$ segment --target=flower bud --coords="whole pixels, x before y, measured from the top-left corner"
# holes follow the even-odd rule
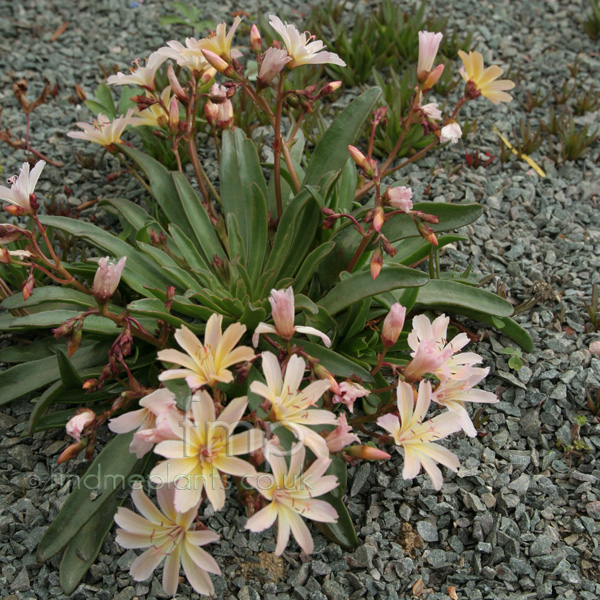
[[[221,57],[213,52],[209,51],[210,50],[200,49],[207,62],[214,68],[225,76],[233,79],[236,75],[235,69]]]
[[[252,50],[255,54],[259,54],[262,50],[262,39],[259,31],[256,25],[257,24],[253,24],[251,28],[250,35],[250,41]]]
[[[186,103],[189,101],[188,95],[182,87],[178,80],[173,68],[170,64],[167,71],[168,78],[171,86],[172,91],[175,95],[181,102]]]
[[[233,125],[233,121],[234,115],[233,110],[233,106],[230,100],[228,99],[223,103],[218,105],[217,126],[222,129],[230,129]]]
[[[391,456],[387,453],[379,449],[369,445],[358,445],[347,448],[345,452],[352,457],[357,458],[368,460],[382,460],[389,459]]]
[[[25,301],[33,294],[33,290],[35,285],[35,279],[31,271],[29,275],[22,285],[22,291],[23,297]]]
[[[219,105],[214,103],[207,99],[204,109],[205,117],[207,121],[211,127],[215,127],[217,123],[217,119],[219,114]]]
[[[406,313],[406,308],[398,303],[392,304],[392,306],[390,311],[384,320],[382,328],[381,338],[384,348],[388,349],[395,345],[398,340],[404,325]]]
[[[444,70],[444,64],[439,64],[429,73],[424,83],[421,90],[426,91],[432,88],[438,81],[442,75]]]
[[[424,239],[433,245],[437,246],[438,242],[437,238],[435,234],[431,228],[420,221],[416,221],[416,226],[419,233]]]
[[[295,331],[294,320],[295,322],[295,308],[294,293],[292,287],[282,290],[271,290],[269,301],[271,305],[273,318],[278,335],[285,340],[291,339]]]
[[[376,206],[373,219],[373,227],[375,231],[380,232],[382,227],[384,223],[384,209],[380,206]]]
[[[333,81],[335,82],[330,82],[324,85],[318,93],[317,98],[321,98],[331,94],[338,90],[341,87],[342,83],[341,81]]]
[[[116,263],[110,261],[109,257],[103,257],[98,262],[98,269],[95,276],[93,286],[93,295],[97,302],[104,305],[117,289],[120,281],[122,272],[125,266],[126,261],[126,257],[123,257]]]
[[[381,248],[378,246],[373,253],[371,258],[370,265],[371,275],[373,280],[376,280],[381,270],[383,263],[383,257]]]
[[[355,162],[362,170],[367,177],[374,178],[377,173],[377,164],[373,160],[368,158],[357,148],[355,146],[349,145],[348,148],[350,155]]]
[[[84,449],[85,449],[88,443],[87,441],[81,441],[70,444],[61,454],[57,460],[57,464],[61,464],[66,462],[77,457],[78,454]]]
[[[417,71],[417,79],[422,83],[426,80],[432,68],[441,42],[444,34],[424,31],[420,31],[418,34],[419,49]]]
[[[347,419],[345,414],[341,413],[338,420],[338,427],[329,433],[325,438],[329,451],[333,453],[342,451],[346,447],[355,442],[360,442],[359,438],[355,433],[351,433],[353,428],[347,423]]]
[[[340,396],[341,392],[339,385],[335,378],[330,371],[321,364],[317,363],[314,367],[314,372],[316,376],[320,379],[324,380],[328,380],[330,384],[329,391]]]
[[[200,79],[200,83],[201,85],[205,85],[211,81],[216,75],[217,71],[214,67],[209,67],[203,72],[201,77]]]
[[[169,104],[169,128],[172,133],[177,133],[179,126],[179,106],[177,97],[173,97]]]
[[[24,236],[24,231],[18,227],[13,225],[7,224],[0,224],[0,245],[8,244],[19,239]]]

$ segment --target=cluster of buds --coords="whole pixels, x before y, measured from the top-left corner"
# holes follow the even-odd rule
[[[85,317],[84,315],[79,315],[69,319],[58,327],[52,330],[54,336],[57,340],[64,337],[67,338],[67,347],[69,358],[73,355],[80,346],[82,338],[82,333]]]
[[[376,180],[379,178],[379,172],[377,163],[374,159],[367,157],[357,148],[349,144],[348,148],[350,155],[356,164],[361,170],[366,178]]]
[[[235,86],[220,86],[215,83],[211,89],[205,107],[205,118],[211,127],[224,130],[232,127],[234,115],[233,107],[231,99],[235,93]]]

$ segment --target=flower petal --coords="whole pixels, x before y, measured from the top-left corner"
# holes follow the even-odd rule
[[[278,514],[277,508],[275,507],[275,503],[272,502],[264,508],[255,513],[252,517],[249,518],[245,526],[246,529],[255,532],[263,531],[271,527],[277,518]]]

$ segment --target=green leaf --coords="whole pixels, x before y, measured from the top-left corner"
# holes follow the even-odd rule
[[[0,372],[0,405],[8,403],[13,400],[46,386],[60,378],[57,357],[52,355],[51,357],[20,364]],[[79,370],[106,362],[106,353],[111,344],[95,343],[90,345],[80,347],[71,360],[75,369]]]
[[[177,328],[185,325],[194,329],[194,327],[177,317],[169,313],[166,309],[164,302],[156,298],[144,298],[132,302],[128,304],[128,311],[133,314],[146,316],[162,320]]]
[[[351,551],[357,547],[359,543],[353,523],[349,513],[342,499],[333,495],[333,491],[319,497],[319,500],[325,501],[332,505],[338,515],[338,519],[336,523],[317,523],[318,527],[325,537],[341,546],[346,550]]]
[[[251,222],[252,236],[250,244],[250,249],[247,256],[247,261],[248,273],[254,289],[255,289],[259,280],[268,246],[268,217],[266,201],[264,194],[259,185],[253,182],[250,187],[251,199]]]
[[[432,309],[439,311],[461,312],[461,308],[499,317],[509,317],[514,312],[511,304],[499,296],[485,290],[465,285],[448,280],[431,280],[420,289],[415,306],[422,309]]]
[[[268,271],[272,269],[273,273],[267,280],[262,290],[263,294],[269,289],[270,285],[285,277],[292,277],[302,262],[312,243],[320,220],[320,208],[318,203],[305,188],[286,207],[281,218],[273,244],[272,250],[264,270]]]
[[[422,202],[414,205],[413,209],[437,216],[440,222],[436,224],[428,224],[434,232],[439,233],[463,227],[477,220],[483,214],[483,207],[478,204],[455,204]],[[392,242],[407,237],[420,236],[409,215],[399,214],[385,222],[381,232]]]
[[[158,161],[146,154],[134,148],[120,144],[120,150],[134,161],[144,173],[149,181],[150,187],[155,198],[163,212],[169,221],[177,225],[191,238],[194,234],[188,215],[183,208],[181,200],[174,183],[171,172],[167,169]]]
[[[169,227],[169,232],[172,237],[177,247],[187,263],[192,269],[197,269],[206,271],[208,273],[210,269],[209,266],[204,257],[198,250],[195,244],[182,232],[180,228],[172,224]]]
[[[0,349],[0,362],[7,363],[19,363],[33,361],[53,356],[56,354],[56,350],[60,347],[66,350],[66,344],[64,340],[57,340],[52,336],[40,339],[36,339],[34,343],[29,343],[25,345],[13,345]],[[86,340],[84,340],[81,347],[86,343]]]
[[[300,293],[307,287],[321,262],[330,254],[334,247],[334,243],[328,242],[317,247],[306,257],[295,278],[294,286],[296,293]]]
[[[340,377],[347,378],[355,376],[366,382],[372,382],[373,379],[370,373],[365,369],[351,360],[330,349],[328,349],[318,344],[306,341],[302,339],[294,338],[293,343],[304,350],[310,356],[317,359],[330,371]]]
[[[45,562],[65,547],[76,535],[87,522],[103,507],[104,503],[110,499],[112,494],[126,483],[127,479],[134,471],[138,462],[135,454],[129,452],[129,446],[133,436],[132,432],[128,434],[119,434],[109,442],[96,458],[84,476],[78,480],[75,489],[67,499],[59,513],[46,531],[38,547],[37,558],[38,562]]]
[[[226,255],[223,249],[210,219],[198,196],[183,173],[173,173],[172,175],[174,184],[184,212],[186,220],[189,224],[188,228],[181,227],[182,230],[191,240],[196,239],[204,254],[207,264],[212,264],[215,255],[222,259],[226,259]],[[191,226],[191,233],[188,232]]]
[[[42,312],[34,313],[21,317],[14,317],[10,315],[3,315],[0,319],[0,331],[24,330],[57,327],[69,319],[82,314],[76,310],[52,310]],[[86,317],[84,322],[83,331],[92,333],[96,333],[106,335],[116,335],[119,331],[119,327],[112,321],[104,317],[96,315],[91,315]]]
[[[312,155],[309,167],[303,180],[304,185],[317,185],[324,175],[332,171],[338,171],[343,168],[348,158],[348,145],[354,144],[364,123],[371,113],[381,94],[381,88],[373,87],[364,92],[342,111],[329,127],[317,145]]]
[[[25,301],[21,292],[5,299],[0,306],[2,309],[11,310],[23,308],[28,308],[49,302],[70,304],[86,308],[95,307],[96,303],[95,299],[90,295],[80,291],[64,287],[55,286],[35,287],[32,295]]]
[[[61,349],[57,349],[57,358],[61,381],[65,389],[77,389],[81,390],[84,381],[65,352]]]
[[[84,240],[118,258],[126,256],[127,261],[121,277],[132,289],[143,295],[147,295],[146,285],[165,289],[171,285],[170,281],[155,262],[150,257],[146,256],[128,243],[92,224],[79,220],[60,216],[40,215],[39,219],[44,225],[64,231]]]
[[[524,328],[511,318],[507,317],[499,318],[501,317],[491,316],[481,312],[464,309],[460,311],[460,313],[474,320],[479,321],[499,330],[503,334],[515,342],[526,352],[532,352],[534,347],[533,341],[530,335]]]
[[[396,244],[397,254],[389,260],[394,263],[399,263],[408,266],[412,265],[429,256],[432,245],[421,237],[415,237],[402,240]],[[454,234],[446,234],[438,237],[438,250],[449,244],[459,241],[464,241],[469,238]]]
[[[253,247],[252,240],[252,184],[257,185],[265,199],[267,195],[267,188],[254,143],[246,137],[241,128],[236,128],[235,131],[228,130],[223,132],[223,138],[220,171],[221,195],[224,214],[233,213],[237,219],[247,253]]]
[[[325,308],[333,316],[353,303],[378,294],[400,288],[423,286],[428,282],[428,278],[424,273],[398,265],[388,265],[383,267],[377,279],[373,281],[369,271],[362,271],[351,274],[338,283],[327,295],[317,303]]]
[[[105,537],[114,526],[114,516],[118,508],[123,501],[119,493],[115,492],[110,497],[100,508],[81,528],[74,536],[68,544],[64,552],[60,565],[59,578],[61,587],[67,595],[72,594],[87,571],[95,560],[100,550]]]

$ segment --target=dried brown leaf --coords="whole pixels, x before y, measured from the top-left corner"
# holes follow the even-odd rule
[[[67,28],[69,24],[69,21],[65,21],[62,25],[55,30],[50,39],[51,43],[55,41],[64,33]]]
[[[81,102],[85,101],[87,98],[87,96],[83,88],[76,83],[75,86],[76,93],[78,98]]]

